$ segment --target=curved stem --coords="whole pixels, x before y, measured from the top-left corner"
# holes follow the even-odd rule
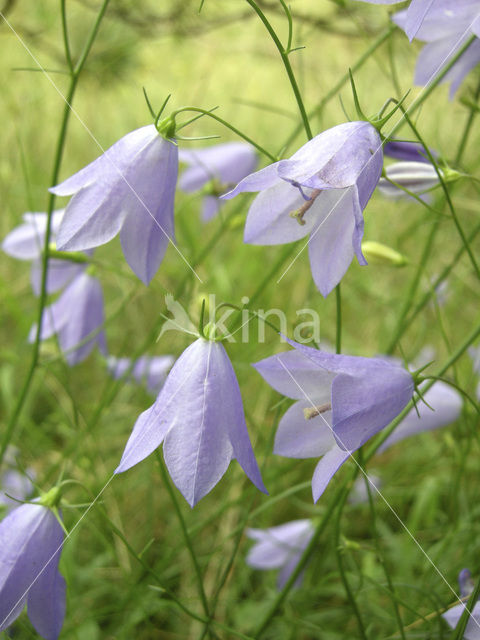
[[[225,120],[210,111],[198,107],[186,106],[175,110],[172,114],[173,117],[180,113],[188,111],[196,112],[210,117],[232,131],[237,135],[256,148],[274,162],[275,162],[279,159],[238,129]]]
[[[8,422],[0,447],[0,465],[10,440],[30,389],[39,358],[42,326],[44,309],[46,305],[47,293],[46,289],[52,217],[55,200],[55,196],[51,193],[48,200],[44,250],[42,261],[42,275],[38,309],[37,331],[33,345],[33,351],[29,369],[11,416]],[[71,73],[69,87],[67,92],[61,125],[56,147],[53,169],[50,184],[53,186],[57,184],[62,159],[65,146],[67,129],[71,111],[71,105],[80,75],[99,29],[100,24],[110,0],[103,0],[103,2],[87,41],[82,54],[75,68]],[[66,50],[67,65],[69,55]],[[66,47],[68,43],[68,36],[65,43]]]
[[[341,295],[341,291],[340,284],[338,284],[335,289],[336,301],[336,353],[339,354],[341,353],[342,325],[342,316]]]
[[[246,0],[257,14],[263,23],[272,39],[279,52],[286,70],[300,113],[303,125],[308,139],[312,139],[313,135],[310,126],[308,117],[294,73],[290,63],[289,56],[290,50],[284,48],[274,29],[265,15],[254,0]],[[289,43],[291,40],[291,15],[289,21]],[[287,17],[290,15],[287,9]],[[284,3],[281,5],[285,8]]]

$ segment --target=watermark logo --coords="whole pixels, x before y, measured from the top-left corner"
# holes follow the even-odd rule
[[[296,310],[294,315],[287,316],[283,310],[277,308],[265,309],[252,309],[249,305],[250,299],[246,296],[242,297],[239,306],[218,302],[215,294],[209,294],[205,299],[205,307],[203,321],[203,326],[214,332],[216,337],[231,343],[248,343],[254,341],[258,343],[266,343],[267,332],[279,335],[280,342],[286,342],[285,336],[291,336],[299,344],[320,343],[320,318],[317,311],[307,307]],[[159,337],[168,331],[181,331],[195,336],[199,336],[199,329],[180,302],[174,299],[172,295],[166,294],[165,301],[170,317],[165,316],[165,321]]]

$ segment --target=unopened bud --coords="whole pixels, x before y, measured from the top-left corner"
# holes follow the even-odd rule
[[[362,253],[364,254],[365,258],[369,264],[387,264],[399,267],[405,266],[408,262],[408,259],[403,255],[390,247],[374,241],[366,241],[362,243]]]
[[[434,165],[422,162],[407,161],[396,163],[386,168],[385,177],[380,178],[379,185],[380,192],[385,196],[391,198],[398,198],[407,195],[403,189],[415,194],[421,194],[427,192],[439,183],[439,178]],[[444,175],[442,170],[442,176]]]

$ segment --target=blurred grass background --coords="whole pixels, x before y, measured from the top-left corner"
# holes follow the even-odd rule
[[[199,16],[198,1],[112,1],[76,94],[61,173],[63,180],[129,131],[150,122],[142,87],[157,108],[171,92],[170,106],[220,106],[217,113],[276,154],[282,149],[299,120],[293,96],[276,49],[248,5],[238,0],[207,0]],[[68,584],[67,620],[61,637],[82,640],[200,638],[202,628],[152,586],[153,580],[109,528],[109,518],[171,591],[195,611],[201,611],[193,570],[154,456],[112,482],[65,546],[61,565]],[[139,387],[126,384],[110,402],[111,383],[98,353],[71,370],[59,357],[54,341],[42,345],[42,361],[13,437],[23,466],[34,470],[39,484],[47,490],[66,463],[66,476],[78,479],[87,488],[69,489],[69,502],[88,502],[103,488],[117,464],[135,419],[153,400]],[[0,163],[1,238],[20,223],[24,211],[45,211],[66,83],[59,6],[54,0],[34,2],[8,2],[5,14],[18,36],[2,23]],[[255,247],[242,244],[243,225],[251,197],[228,202],[221,217],[204,226],[199,219],[200,197],[178,194],[176,209],[177,243],[192,262],[224,223],[227,230],[197,268],[204,284],[196,282],[172,246],[150,288],[133,279],[116,240],[97,250],[96,256],[111,268],[97,272],[105,292],[109,352],[120,357],[138,349],[165,309],[163,297],[188,279],[180,301],[196,320],[203,297],[214,292],[218,302],[240,303],[242,296],[252,297],[263,277],[285,252],[287,247]],[[312,505],[309,482],[316,460],[295,461],[271,456],[271,444],[278,419],[287,405],[260,380],[249,364],[284,348],[270,332],[264,345],[255,342],[256,324],[252,322],[250,343],[226,346],[240,381],[250,434],[271,496],[257,495],[234,461],[218,486],[192,511],[181,502],[209,594],[213,593],[250,508],[249,526],[262,527],[323,513],[333,492],[330,487],[317,506]],[[372,470],[382,478],[382,491],[451,584],[463,565],[479,573],[478,418],[468,409],[455,426],[402,443],[373,461]],[[386,349],[435,216],[414,202],[386,200],[377,192],[367,206],[365,239],[383,242],[408,256],[409,265],[401,269],[376,265],[361,268],[353,262],[343,282],[343,351],[358,355],[374,355]],[[389,24],[386,9],[349,1],[293,0],[294,44],[305,48],[291,55],[308,111],[313,109]],[[306,573],[304,587],[293,594],[265,637],[334,640],[359,636],[338,575],[332,531],[328,531]],[[3,425],[10,414],[29,365],[31,349],[25,338],[36,317],[36,301],[30,290],[28,265],[2,255],[0,262],[1,327],[0,416]],[[446,305],[427,305],[403,337],[397,355],[412,363],[426,346],[433,348],[439,366],[479,320],[477,285],[469,260],[463,255],[449,277]],[[383,502],[377,502],[378,525],[390,572],[398,592],[406,625],[453,601],[453,596]],[[342,542],[347,568],[371,638],[395,637],[396,625],[381,566],[373,550],[368,504],[359,504],[345,509]],[[364,111],[373,115],[390,96],[397,97],[411,87],[418,43],[410,45],[402,32],[396,32],[354,76]],[[275,575],[250,570],[243,561],[248,545],[244,536],[218,603],[216,618],[248,635],[275,596]],[[294,330],[297,309],[309,307],[320,313],[322,342],[335,343],[335,299],[322,299],[312,281],[305,251],[277,285],[288,259],[254,301],[257,309],[283,308]],[[472,97],[479,79],[478,70],[471,74],[455,100],[449,103],[446,86],[438,88],[415,119],[428,144],[452,162],[470,110],[457,97]],[[415,300],[420,298],[462,244],[445,207],[439,231]],[[67,2],[73,50],[78,55],[99,6],[95,1]],[[314,133],[356,116],[348,84],[340,91],[346,115],[336,95],[312,121]],[[467,233],[478,223],[478,189],[465,180],[452,188],[457,212]],[[167,332],[148,352],[179,354],[190,342],[188,336]],[[476,385],[468,355],[448,374],[472,395]],[[479,131],[474,125],[461,168],[473,175],[478,170]],[[220,135],[224,141],[234,137],[205,117],[187,129],[185,135]],[[408,638],[441,638],[446,628],[434,618],[408,632]],[[261,3],[283,38],[288,30],[278,2]],[[14,638],[35,637],[25,615],[17,622]],[[286,157],[306,141],[303,131],[285,152]],[[82,509],[65,513],[67,527],[73,527]],[[285,499],[275,497],[297,484],[301,488]],[[48,77],[38,71],[37,62],[48,71]],[[399,135],[413,137],[405,127]],[[444,207],[440,195],[434,205]],[[217,629],[218,637],[231,637]]]

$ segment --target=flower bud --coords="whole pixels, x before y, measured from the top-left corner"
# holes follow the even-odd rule
[[[366,259],[369,264],[387,264],[399,267],[405,266],[408,262],[408,260],[404,255],[385,245],[374,241],[367,241],[362,243],[362,251]]]
[[[386,168],[386,177],[381,177],[379,183],[379,189],[384,196],[391,198],[398,198],[407,195],[401,188],[415,194],[421,194],[427,192],[439,183],[439,177],[433,165],[422,162],[407,161],[396,163]]]

